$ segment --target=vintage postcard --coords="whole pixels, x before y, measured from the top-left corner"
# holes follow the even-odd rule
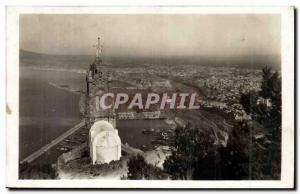
[[[7,7],[6,43],[7,95],[6,159],[7,187],[14,188],[200,188],[272,188],[294,189],[294,7],[169,7],[157,6],[153,7]]]

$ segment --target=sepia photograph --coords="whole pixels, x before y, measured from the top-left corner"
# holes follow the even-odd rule
[[[293,55],[294,37],[294,11],[292,7],[263,8],[147,7],[136,9],[128,7],[119,8],[113,7],[7,7],[7,14],[7,147],[7,187],[36,188],[52,187],[63,188],[294,188],[294,59]]]

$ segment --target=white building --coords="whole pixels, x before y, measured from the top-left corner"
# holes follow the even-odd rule
[[[96,121],[92,126],[90,129],[89,136],[90,155],[93,164],[99,164],[108,163],[114,160],[119,160],[121,156],[121,141],[119,136],[118,135],[118,130],[114,129],[113,125],[110,123],[106,121],[102,120],[103,121]]]

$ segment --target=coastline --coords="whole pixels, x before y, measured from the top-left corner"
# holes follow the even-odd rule
[[[20,161],[53,140],[78,123],[82,120],[79,109],[79,93],[74,90],[65,89],[60,87],[56,84],[49,84],[50,79],[54,76],[53,81],[60,81],[56,78],[61,76],[61,73],[57,73],[53,71],[46,71],[38,69],[33,70],[24,66],[20,72],[20,123],[19,127],[20,139],[19,150],[20,148],[19,159]],[[61,81],[64,82],[74,79],[74,74],[66,77]],[[31,141],[33,137],[36,141]],[[54,101],[50,99],[59,99]],[[80,77],[76,78],[80,80]]]

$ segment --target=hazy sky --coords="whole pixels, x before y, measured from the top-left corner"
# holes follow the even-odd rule
[[[280,55],[280,15],[242,14],[226,14],[218,15],[210,14],[186,15],[188,14],[174,15],[107,15],[103,14],[93,15],[20,15],[20,48],[25,50],[43,53],[54,54],[86,54],[91,55],[95,53],[93,46],[97,41],[98,36],[102,37],[104,49],[104,55],[109,55],[122,56],[126,55],[147,56],[151,55],[158,56],[162,55],[193,56],[203,56],[207,55],[224,56],[235,56],[255,54]]]

